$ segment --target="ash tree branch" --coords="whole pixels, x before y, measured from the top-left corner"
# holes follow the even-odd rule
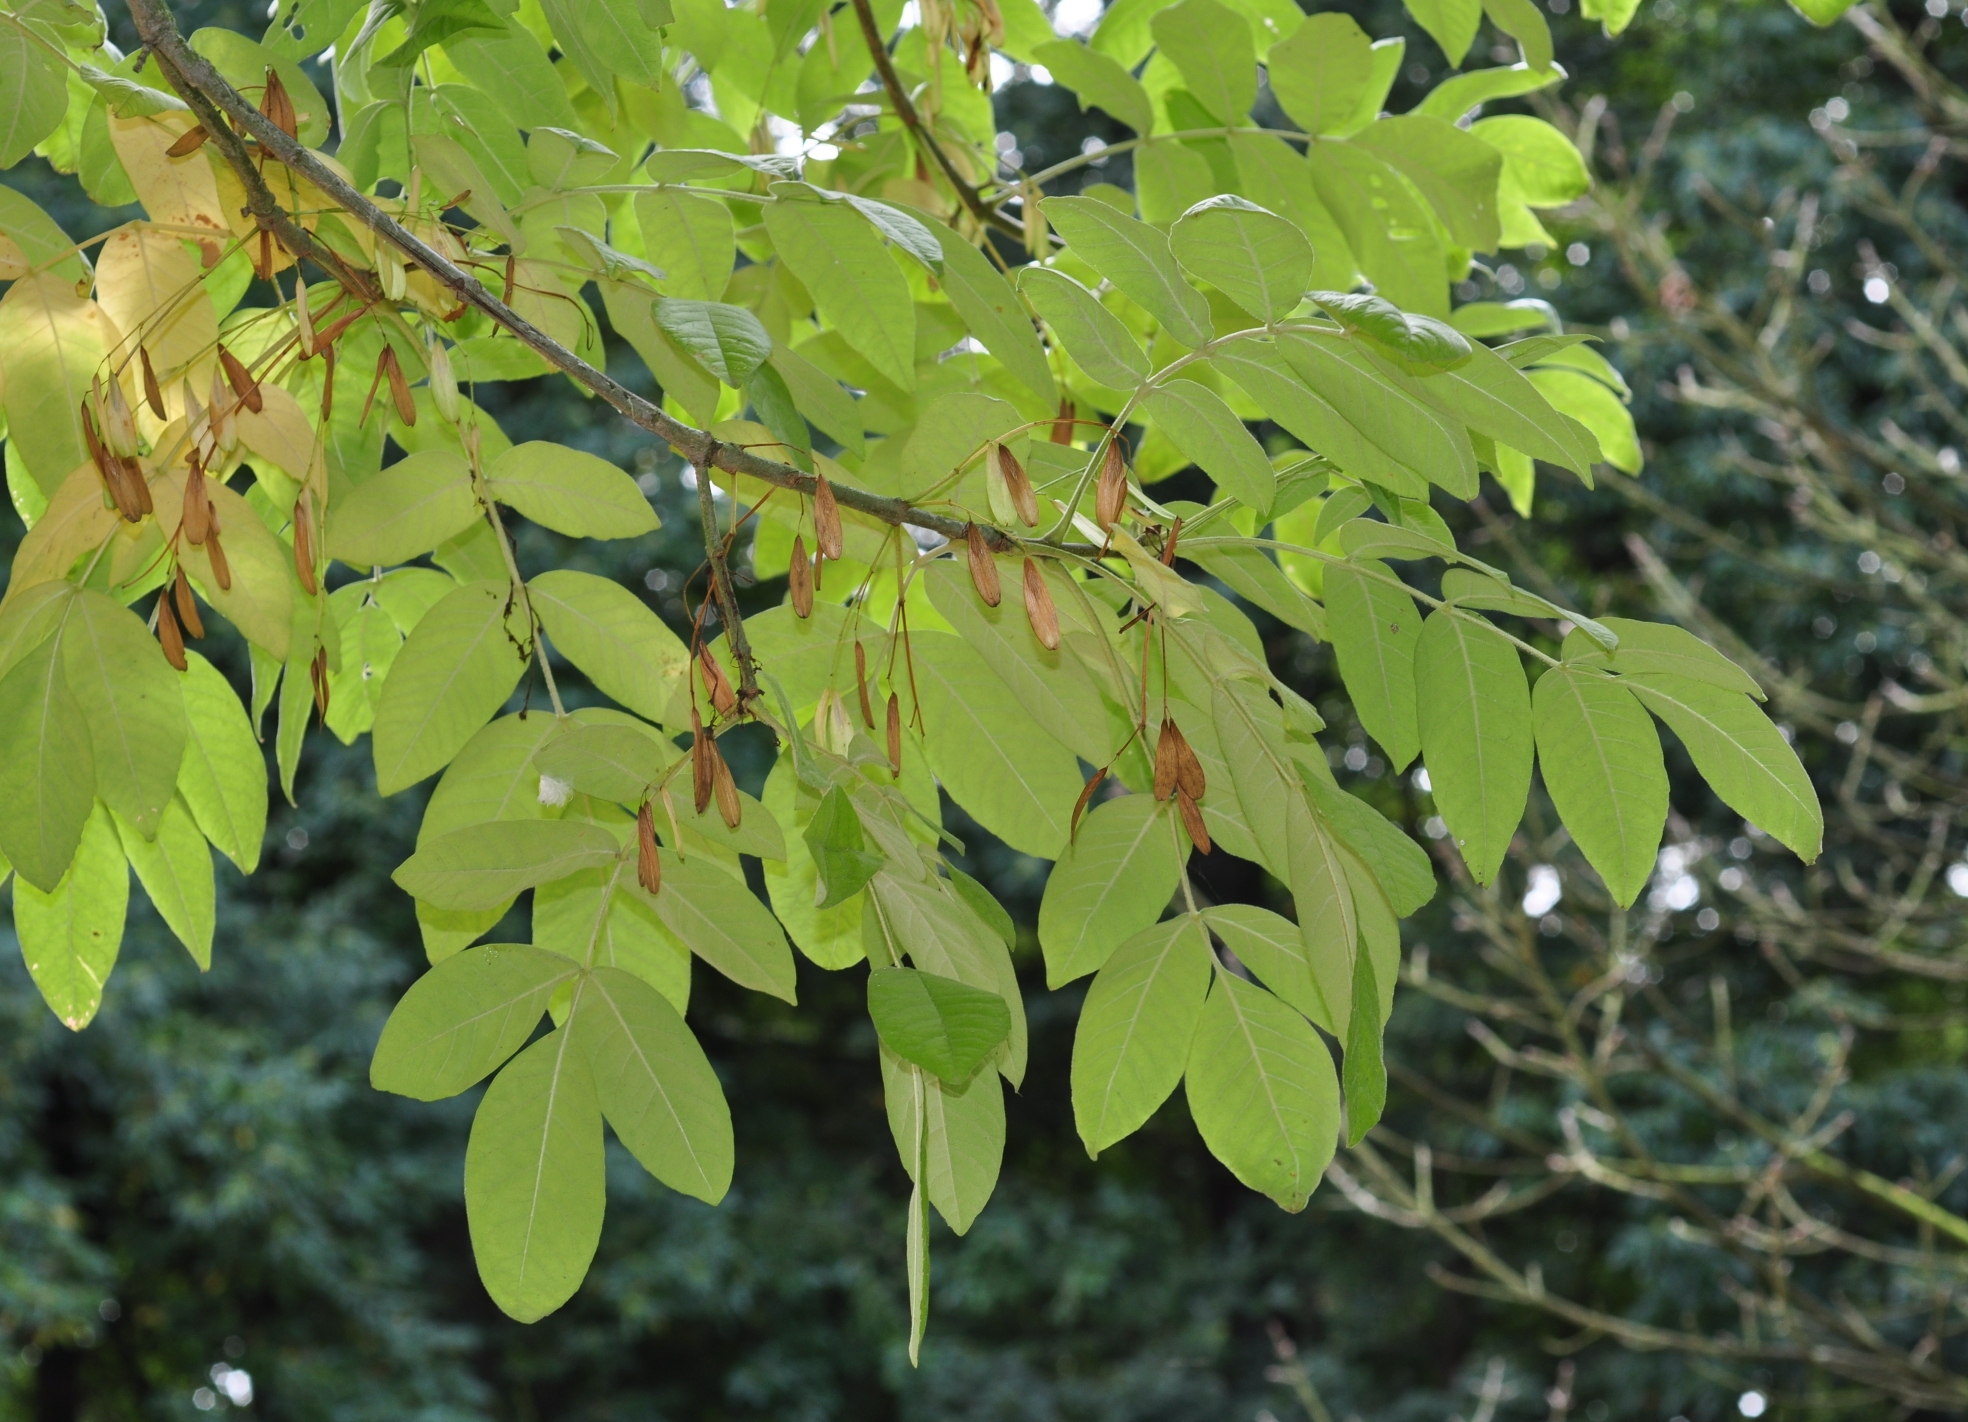
[[[197,114],[246,188],[252,214],[296,253],[304,253],[355,291],[373,293],[376,288],[283,212],[239,135],[249,136],[262,151],[298,173],[463,302],[477,308],[558,369],[598,395],[635,424],[663,440],[694,466],[710,466],[812,497],[817,478],[786,463],[764,459],[677,420],[553,340],[488,291],[476,278],[424,243],[246,101],[209,62],[185,43],[164,0],[127,0],[138,33],[174,87]],[[901,498],[883,496],[843,484],[832,485],[839,503],[885,523],[921,528],[960,544],[969,522],[924,510]],[[1000,530],[992,530],[992,542],[1003,550],[1023,543]]]
[[[709,566],[713,593],[740,678],[739,698],[741,713],[748,713],[759,696],[755,663],[731,582],[728,563],[729,540],[720,534],[707,459],[694,462],[705,550]],[[723,447],[713,440],[710,454]]]

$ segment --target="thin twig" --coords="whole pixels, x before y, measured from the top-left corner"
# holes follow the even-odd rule
[[[727,541],[719,532],[711,479],[709,473],[710,458],[720,446],[714,441],[704,461],[693,461],[697,487],[704,542],[715,599],[726,630],[731,653],[741,679],[739,697],[741,714],[748,714],[759,694],[755,663],[730,580]]]

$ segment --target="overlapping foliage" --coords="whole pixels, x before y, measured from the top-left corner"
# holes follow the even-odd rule
[[[1055,861],[1039,923],[1050,983],[1094,974],[1073,1056],[1074,1113],[1091,1152],[1131,1134],[1181,1083],[1208,1147],[1248,1185],[1299,1209],[1336,1148],[1378,1115],[1400,919],[1433,892],[1420,850],[1331,779],[1315,710],[1272,673],[1239,600],[1333,644],[1360,719],[1397,767],[1423,757],[1442,816],[1476,879],[1493,877],[1522,815],[1535,760],[1579,847],[1622,903],[1644,884],[1667,810],[1657,716],[1728,802],[1806,858],[1819,847],[1817,799],[1746,675],[1685,631],[1563,610],[1457,549],[1429,498],[1474,496],[1484,470],[1526,504],[1534,465],[1638,467],[1616,373],[1539,304],[1449,304],[1475,253],[1546,238],[1536,214],[1584,190],[1579,154],[1555,128],[1518,114],[1458,123],[1473,107],[1562,79],[1531,6],[1487,6],[1525,62],[1452,77],[1408,115],[1380,113],[1402,53],[1336,14],[1213,0],[1113,8],[1089,44],[1057,37],[1033,5],[924,6],[920,25],[868,4],[729,10],[697,4],[304,3],[282,11],[260,43],[217,30],[180,41],[152,0],[132,4],[153,70],[112,51],[95,14],[51,0],[0,13],[0,73],[19,96],[0,164],[39,146],[104,203],[137,199],[147,214],[85,252],[17,194],[0,194],[0,355],[9,491],[30,528],[0,612],[0,723],[18,928],[36,983],[71,1027],[94,1015],[119,941],[129,868],[201,963],[213,940],[210,843],[250,871],[267,806],[255,736],[267,713],[288,790],[309,716],[371,741],[382,794],[441,775],[399,885],[415,897],[433,970],[405,996],[376,1050],[376,1085],[431,1100],[492,1079],[464,1163],[473,1242],[488,1290],[514,1317],[539,1318],[578,1288],[602,1225],[602,1121],[665,1184],[714,1202],[731,1181],[731,1115],[685,1019],[693,954],[745,987],[792,999],[792,944],[826,969],[867,962],[893,1132],[916,1188],[908,1211],[914,1328],[924,1322],[929,1207],[962,1232],[990,1196],[1026,1037],[1006,915],[944,858],[938,788],[1013,849]],[[509,444],[470,389],[561,369],[604,396],[696,466],[707,552],[688,644],[618,584],[568,569],[519,569],[504,523],[513,514],[577,538],[637,538],[655,519],[627,474],[554,443]],[[992,53],[1037,66],[1132,128],[1136,189],[1041,199],[1043,175],[995,175],[987,86]],[[1290,890],[1297,918],[1199,901],[1183,868],[1192,851],[1251,859]],[[716,737],[750,720],[773,728],[781,757],[756,800],[737,788]],[[255,676],[246,701],[184,643],[215,613],[249,641]],[[751,529],[756,573],[789,577],[786,606],[739,624],[727,563]],[[601,314],[659,378],[660,410],[592,369]],[[1467,53],[1482,13],[1473,4],[1414,8],[1454,62]],[[548,646],[621,708],[562,712]],[[1194,463],[1218,488],[1209,505],[1158,502],[1144,487]],[[332,107],[295,62],[332,44],[337,149],[323,157]],[[472,946],[530,891],[532,943]],[[1561,647],[1491,616],[1569,623]],[[772,911],[745,884],[747,861],[761,865]]]

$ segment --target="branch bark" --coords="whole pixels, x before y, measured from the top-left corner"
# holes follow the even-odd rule
[[[785,463],[760,458],[680,421],[567,350],[489,292],[477,279],[417,238],[247,102],[206,59],[186,45],[164,0],[127,0],[138,33],[174,87],[202,121],[245,186],[252,214],[295,252],[306,255],[358,291],[373,293],[376,288],[283,212],[239,135],[249,136],[263,152],[306,177],[328,197],[460,299],[483,312],[558,369],[605,400],[622,415],[665,442],[693,465],[712,467],[812,496],[816,477]],[[922,528],[956,542],[964,538],[969,521],[930,512],[902,500],[835,483],[839,503],[889,524]],[[999,552],[1025,546],[1025,542],[999,529],[988,530]],[[882,50],[883,71],[893,77]]]
[[[728,542],[720,533],[707,462],[694,462],[704,542],[714,597],[727,633],[730,650],[740,676],[739,702],[741,714],[749,714],[759,695],[755,663],[731,583],[728,564]],[[713,454],[719,446],[713,442]]]
[[[868,48],[884,88],[898,116],[918,142],[931,153],[966,209],[980,224],[1023,239],[1023,226],[1013,222],[981,199],[977,187],[964,179],[946,152],[929,131],[893,66],[886,39],[880,31],[869,0],[853,0],[853,6]]]

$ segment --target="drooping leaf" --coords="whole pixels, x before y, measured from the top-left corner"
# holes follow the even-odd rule
[[[1338,1036],[1345,1028],[1332,1020],[1331,1006],[1317,987],[1319,977],[1330,977],[1335,970],[1352,971],[1350,963],[1323,964],[1315,971],[1306,939],[1296,924],[1266,909],[1251,905],[1216,905],[1204,911],[1205,923],[1237,960],[1245,965],[1273,994],[1328,1033]]]
[[[1312,245],[1293,223],[1245,199],[1227,194],[1207,199],[1188,210],[1170,229],[1171,250],[1186,272],[1219,288],[1241,307],[1265,322],[1280,320],[1300,303],[1309,284],[1315,261]]]
[[[1092,378],[1115,389],[1131,390],[1149,374],[1149,360],[1132,334],[1094,295],[1067,273],[1034,264],[1019,269],[1019,288],[1049,326],[1070,357]]]
[[[1034,47],[1031,61],[1044,66],[1079,97],[1081,108],[1098,107],[1143,137],[1153,129],[1153,102],[1138,80],[1113,58],[1072,39],[1056,39]]]
[[[555,990],[576,977],[576,965],[557,955],[526,944],[500,944],[471,949],[450,957],[417,980],[399,1001],[386,1022],[371,1061],[370,1082],[376,1089],[431,1102],[463,1092],[500,1066],[531,1038]]]
[[[662,720],[668,709],[671,696],[687,665],[688,653],[674,633],[636,596],[614,581],[571,569],[555,569],[533,576],[528,585],[532,605],[553,647],[575,664],[603,692],[644,719]]]
[[[1657,732],[1649,716],[1630,692],[1610,678],[1562,665],[1542,674],[1533,693],[1534,730],[1544,782],[1569,833],[1622,908],[1632,905],[1653,871],[1668,808],[1668,785]]]
[[[124,818],[115,816],[121,847],[156,911],[182,943],[202,971],[210,967],[216,916],[216,894],[211,851],[181,794],[168,804],[153,836],[148,839]]]
[[[591,454],[545,441],[529,441],[504,452],[487,471],[487,486],[495,499],[512,507],[532,521],[572,537],[611,539],[637,537],[654,531],[660,526],[650,503],[630,477],[614,465]]]
[[[1047,199],[1043,208],[1047,218],[1082,259],[1156,318],[1175,340],[1192,349],[1205,343],[1211,334],[1207,303],[1201,294],[1184,280],[1165,236],[1154,227],[1121,213],[1098,199],[1080,197]]]
[[[1082,819],[1077,835],[1052,868],[1039,911],[1038,935],[1046,959],[1048,987],[1055,988],[1102,967],[1116,947],[1157,922],[1176,890],[1181,870],[1171,813],[1148,795],[1124,795],[1100,804]]]
[[[456,829],[426,842],[391,875],[404,891],[441,909],[466,910],[491,908],[508,900],[521,890],[610,862],[617,856],[616,839],[598,826],[571,820],[503,820]]]
[[[765,224],[780,257],[807,288],[825,322],[841,332],[861,355],[902,391],[913,390],[915,383],[915,312],[905,277],[867,219],[847,204],[779,200],[765,210]]]
[[[587,1056],[574,1045],[569,1028],[559,1029],[528,1048],[499,1072],[477,1108],[466,1152],[465,1193],[468,1226],[480,1277],[496,1305],[516,1320],[529,1323],[557,1309],[580,1287],[598,1242],[605,1203],[602,1117]],[[572,1022],[579,1023],[578,999]]]
[[[335,510],[329,525],[328,554],[359,568],[408,562],[462,532],[480,515],[464,456],[445,448],[410,455],[362,483]]]
[[[1220,396],[1195,381],[1178,379],[1157,387],[1141,404],[1141,409],[1178,449],[1215,480],[1224,493],[1251,507],[1261,518],[1269,513],[1276,489],[1276,476],[1260,445]]]
[[[744,308],[713,301],[697,301],[671,297],[658,299],[653,306],[656,323],[663,333],[725,384],[741,389],[755,371],[769,356],[772,348],[771,337],[755,315]]]
[[[1562,650],[1566,660],[1604,667],[1623,674],[1651,673],[1686,678],[1764,701],[1764,693],[1752,677],[1708,642],[1684,628],[1669,624],[1610,617],[1601,619],[1602,625],[1618,638],[1618,646],[1609,652],[1578,628],[1567,634]]]
[[[530,649],[509,623],[510,589],[495,582],[478,582],[459,587],[424,616],[399,653],[383,689],[371,738],[380,793],[393,794],[442,768],[502,706],[517,683]]]
[[[647,900],[663,923],[688,948],[729,979],[746,988],[795,1002],[795,966],[782,929],[742,880],[712,864],[700,853],[681,860],[670,850],[661,851],[662,892]]]
[[[174,791],[187,738],[186,716],[178,678],[136,615],[103,594],[84,589],[76,596],[59,637],[65,677],[90,738],[96,793],[144,835],[154,835]]]
[[[816,909],[823,911],[836,907],[859,893],[886,861],[881,852],[869,850],[860,820],[849,797],[838,785],[823,795],[802,837],[816,871]]]
[[[187,724],[186,744],[176,787],[204,836],[246,874],[256,869],[265,832],[268,794],[264,757],[240,698],[213,665],[195,651],[187,651],[187,671],[180,683]]]
[[[1181,0],[1155,14],[1149,25],[1158,45],[1180,72],[1190,94],[1210,116],[1227,126],[1244,123],[1256,98],[1256,56],[1250,29],[1236,12],[1212,0]]]
[[[105,983],[117,959],[128,901],[128,868],[110,813],[98,803],[85,824],[73,857],[51,892],[45,892],[17,874],[13,892],[14,926],[29,973],[53,1013],[71,1030],[79,1031],[91,1022],[100,1006]]]
[[[66,677],[60,637],[53,637],[26,652],[0,680],[0,741],[8,750],[0,759],[0,796],[14,810],[0,817],[0,850],[12,864],[20,880],[45,894],[55,892],[77,851],[95,803],[95,759],[83,711]]]
[[[734,1146],[730,1115],[720,1083],[702,1049],[676,1009],[655,988],[617,967],[595,967],[581,996],[576,1038],[587,1059],[601,1113],[633,1156],[656,1177],[681,1193],[716,1205],[731,1185]]]
[[[1496,874],[1525,809],[1533,754],[1530,694],[1517,650],[1485,620],[1444,609],[1430,615],[1422,629],[1415,656],[1415,682],[1420,739],[1436,804],[1476,881],[1487,884]]]
[[[1077,1128],[1091,1156],[1136,1131],[1173,1092],[1190,1060],[1190,1044],[1203,1011],[1211,970],[1211,951],[1200,918],[1185,915],[1142,931],[1116,949],[1095,979],[1084,1002],[1075,1035],[1071,1071],[1071,1089]]]
[[[885,1047],[951,1085],[961,1086],[973,1077],[981,1064],[1008,1036],[1012,1019],[999,995],[940,975],[902,967],[887,967],[871,972],[867,988],[868,1010]]]
[[[1322,134],[1347,126],[1359,108],[1371,79],[1373,68],[1371,41],[1351,17],[1335,11],[1311,16],[1286,39],[1273,46],[1266,57],[1270,85],[1282,108],[1309,133]]]
[[[1416,715],[1415,688],[1415,651],[1421,632],[1421,617],[1410,596],[1370,571],[1330,564],[1324,572],[1328,619],[1342,677],[1364,728],[1382,747],[1397,772],[1411,762],[1421,746]]]
[[[991,1073],[977,1076],[955,1088],[913,1067],[887,1049],[881,1055],[884,1090],[891,1133],[912,1180],[918,1176],[915,1150],[919,1115],[923,1126],[923,1162],[927,1167],[927,1197],[955,1233],[965,1234],[991,1197],[1002,1162],[1005,1131],[1003,1088]]]
[[[1343,1080],[1347,1120],[1346,1142],[1349,1146],[1358,1144],[1379,1120],[1385,1105],[1387,1082],[1382,1040],[1382,1019],[1377,1009],[1380,997],[1372,955],[1364,950],[1355,954],[1353,993],[1354,1006],[1345,1040]]]
[[[1192,1115],[1210,1151],[1244,1183],[1293,1213],[1303,1208],[1336,1149],[1339,1126],[1338,1091],[1330,1054],[1310,1025],[1271,994],[1227,972],[1219,971],[1196,1023],[1186,1065],[1185,1088]]]

